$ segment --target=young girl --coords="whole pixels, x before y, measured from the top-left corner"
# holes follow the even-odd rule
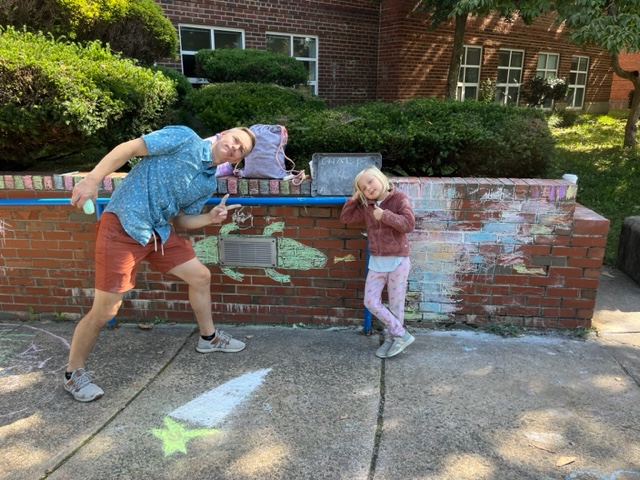
[[[368,238],[370,255],[365,288],[364,306],[386,326],[384,343],[376,350],[376,357],[389,358],[398,355],[416,339],[404,329],[404,310],[408,276],[410,268],[409,245],[406,234],[414,230],[415,218],[408,196],[391,186],[387,177],[374,165],[361,171],[354,179],[354,195],[345,202],[340,218],[343,223],[351,223],[364,221]],[[388,308],[382,303],[382,291],[387,284]]]

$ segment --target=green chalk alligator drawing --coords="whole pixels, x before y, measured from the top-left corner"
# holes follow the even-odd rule
[[[317,249],[310,247],[290,238],[282,237],[276,237],[277,268],[283,269],[304,270],[325,267],[328,258]],[[196,255],[202,263],[212,265],[219,265],[219,237],[239,229],[238,224],[232,222],[222,226],[218,236],[211,236],[195,243],[194,248]],[[274,233],[283,231],[285,225],[284,222],[276,222],[265,227],[262,236],[256,235],[247,235],[242,237],[259,237],[270,236]],[[265,268],[264,270],[267,276],[281,283],[290,283],[290,276],[278,272],[273,268]],[[227,266],[220,266],[222,272],[237,281],[241,281],[245,275]]]

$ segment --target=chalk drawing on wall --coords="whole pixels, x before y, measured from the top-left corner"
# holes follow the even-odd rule
[[[6,232],[9,231],[13,231],[8,227],[8,223],[3,219],[0,219],[0,246],[4,246],[4,241],[6,236]],[[6,270],[4,266],[0,266],[0,274],[4,274]],[[1,251],[0,252],[0,258],[4,258]]]
[[[248,399],[255,390],[263,383],[264,379],[271,369],[267,368],[243,374],[201,395],[170,412],[164,420],[164,429],[152,429],[151,433],[162,441],[164,455],[167,457],[178,452],[187,453],[187,444],[191,439],[221,433],[219,427],[227,416]],[[192,426],[199,428],[190,428]]]
[[[280,272],[275,269],[294,270],[306,270],[325,267],[327,260],[327,256],[315,248],[303,244],[291,238],[283,237],[276,237],[277,261],[276,268],[263,268],[265,274],[270,278],[281,283],[291,283],[291,276]],[[209,265],[219,265],[222,272],[236,281],[243,281],[244,274],[227,266],[220,265],[219,248],[219,237],[240,229],[236,223],[232,222],[222,226],[218,235],[208,237],[195,243],[194,248],[196,255],[202,263]],[[274,222],[264,228],[262,235],[238,235],[242,237],[259,237],[270,236],[278,232],[282,232],[285,226],[284,222]]]
[[[66,354],[60,354],[60,344],[68,351],[69,347],[68,340],[42,328],[22,324],[0,323],[0,393],[5,399],[4,404],[11,407],[8,411],[0,412],[0,427],[7,425],[31,415],[42,405],[54,400],[59,386],[62,372],[66,367]],[[42,335],[46,335],[49,339],[53,339],[54,349],[50,342],[42,340]]]
[[[492,275],[501,270],[524,275],[547,275],[547,267],[531,264],[531,259],[525,252],[524,247],[535,243],[537,235],[554,236],[556,227],[570,227],[571,218],[559,211],[554,200],[574,198],[576,189],[563,186],[549,191],[549,199],[535,199],[527,204],[527,212],[517,211],[514,207],[518,201],[510,188],[494,187],[479,197],[478,201],[486,206],[486,212],[493,214],[477,222],[461,222],[458,215],[460,207],[455,188],[443,185],[438,193],[436,185],[432,185],[431,197],[422,199],[410,194],[416,217],[416,230],[408,236],[411,243],[411,270],[409,278],[409,291],[419,296],[417,313],[412,307],[412,318],[442,322],[451,321],[451,316],[461,308],[458,298],[464,287],[460,280],[462,275]],[[555,218],[553,226],[531,223],[531,215],[538,217],[544,215]],[[445,199],[434,208],[431,198],[438,198]],[[493,305],[486,305],[486,313],[492,314]],[[438,225],[434,229],[432,223]]]

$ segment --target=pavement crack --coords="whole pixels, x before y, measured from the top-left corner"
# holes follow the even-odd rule
[[[44,474],[39,480],[43,480],[47,478],[77,454],[83,447],[87,445],[98,435],[104,430],[136,399],[161,375],[182,351],[187,343],[198,329],[197,326],[192,333],[186,336],[184,341],[180,345],[175,352],[161,368],[122,406],[98,428],[92,433],[78,446],[56,464],[46,470]]]
[[[380,381],[380,397],[377,418],[377,423],[370,467],[369,471],[368,480],[374,480],[382,434],[384,419],[384,410],[386,393],[385,378],[385,362],[384,358],[381,362]]]

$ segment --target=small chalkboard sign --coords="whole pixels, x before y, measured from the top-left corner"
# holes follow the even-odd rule
[[[312,196],[349,196],[353,194],[353,180],[358,173],[365,168],[372,165],[381,168],[382,160],[381,154],[377,153],[314,153],[310,166],[312,181],[311,192]]]

